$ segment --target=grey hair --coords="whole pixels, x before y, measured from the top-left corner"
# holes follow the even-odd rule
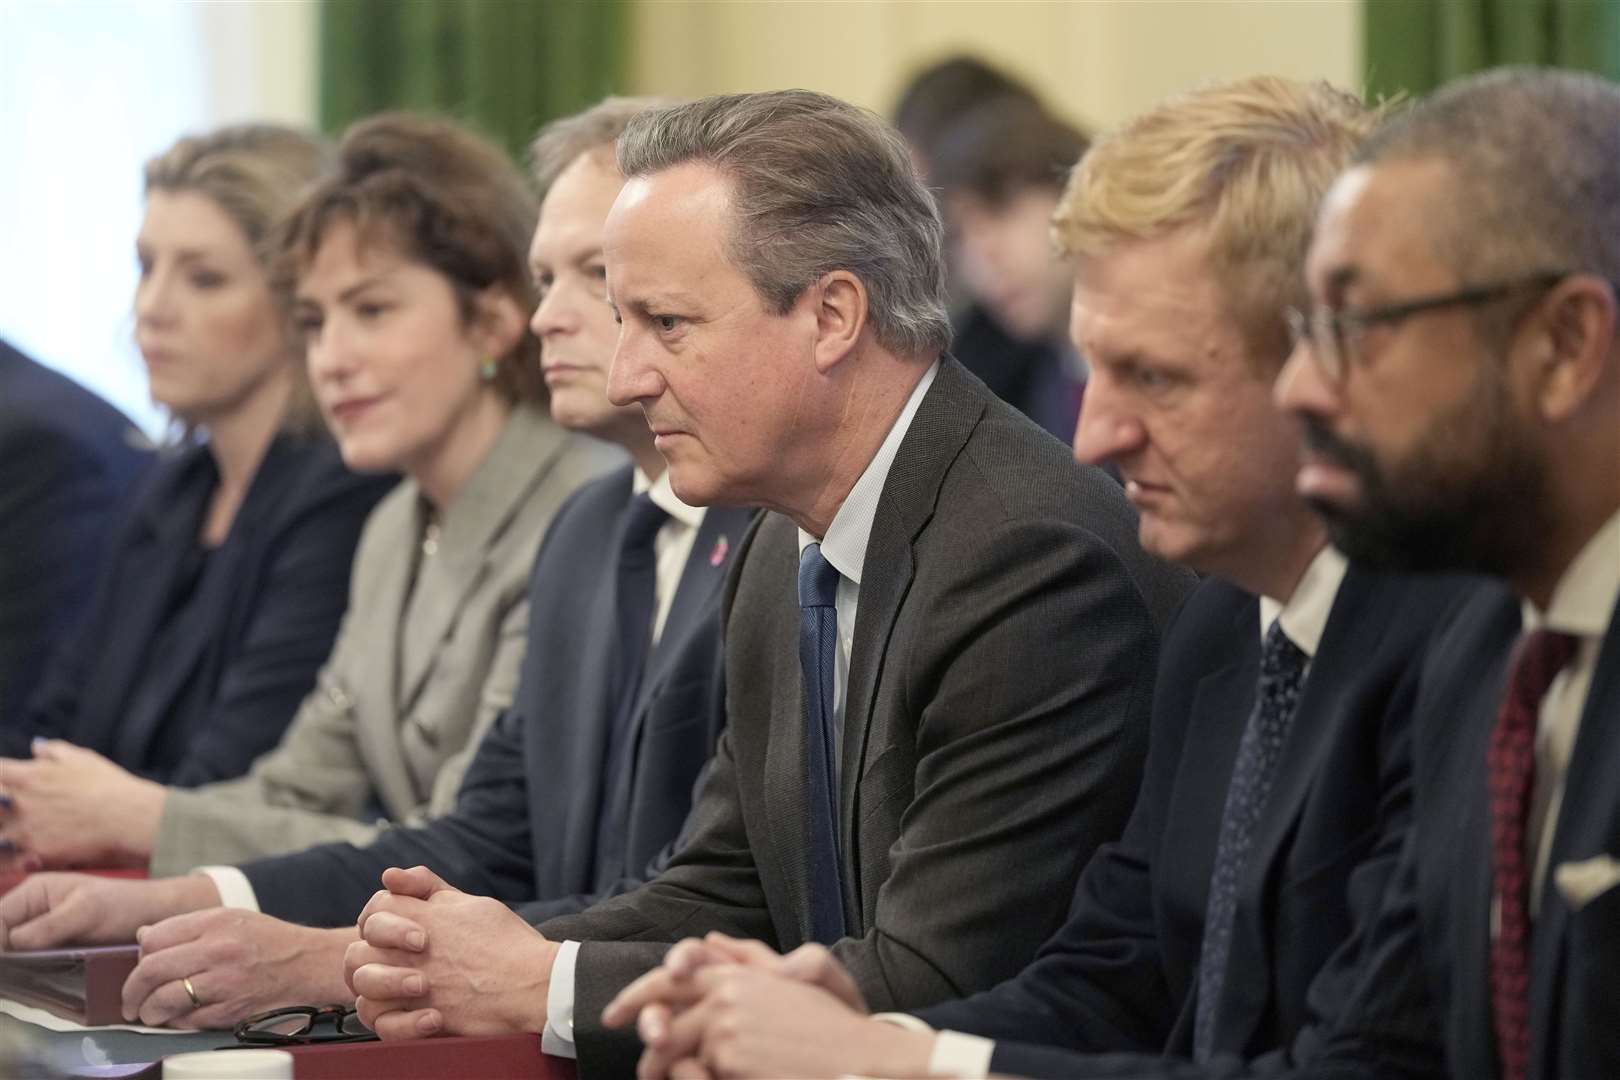
[[[529,146],[529,163],[539,194],[543,197],[560,174],[579,157],[587,153],[600,152],[606,165],[612,161],[614,144],[634,117],[645,110],[673,104],[670,99],[650,96],[635,97],[610,96],[580,112],[553,120],[542,127]]]
[[[792,90],[750,94],[722,95],[644,112],[632,119],[617,142],[617,165],[627,178],[645,176],[694,161],[710,165],[731,179],[734,220],[726,241],[727,254],[775,314],[785,314],[810,286],[830,271],[845,270],[859,278],[868,292],[869,316],[876,339],[887,348],[909,355],[938,353],[949,344],[941,220],[935,202],[918,178],[910,155],[900,136],[875,114],[824,94]]]
[[[1620,86],[1590,74],[1521,67],[1500,69],[1454,82],[1390,120],[1365,142],[1354,157],[1358,164],[1437,161],[1447,166],[1452,185],[1439,216],[1445,235],[1435,237],[1460,275],[1482,281],[1537,271],[1589,272],[1620,284]]]

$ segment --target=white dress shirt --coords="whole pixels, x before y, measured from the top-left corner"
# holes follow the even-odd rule
[[[1259,600],[1259,631],[1261,640],[1274,621],[1279,622],[1288,639],[1309,658],[1314,659],[1347,568],[1346,557],[1330,546],[1324,546],[1312,560],[1286,603],[1263,595]],[[980,1079],[988,1077],[995,1044],[991,1039],[953,1031],[941,1031],[936,1036],[929,1060],[929,1076]],[[881,1013],[876,1018],[913,1030],[932,1030],[922,1019],[903,1013]]]
[[[835,601],[839,647],[835,665],[834,739],[840,744],[851,648],[866,550],[882,491],[894,459],[916,413],[940,366],[936,360],[921,377],[876,453],[841,504],[821,541],[821,554],[840,574]],[[560,947],[552,969],[548,995],[547,1022],[541,1039],[544,1053],[574,1058],[573,1020],[578,942],[565,940]],[[799,552],[818,539],[801,529],[799,533]]]
[[[660,528],[654,539],[655,563],[655,612],[651,642],[657,643],[672,605],[673,598],[705,513],[705,509],[686,505],[672,492],[667,471],[654,482],[638,467],[633,473],[633,494],[649,492],[653,502],[669,514],[669,518]],[[256,895],[245,874],[235,866],[204,866],[194,870],[211,878],[220,895],[222,907],[260,911]]]
[[[1620,594],[1620,512],[1615,513],[1587,543],[1558,581],[1545,614],[1526,601],[1522,610],[1525,633],[1543,627],[1573,635],[1579,640],[1574,657],[1552,682],[1539,710],[1531,810],[1526,835],[1528,861],[1534,866],[1534,883],[1530,895],[1530,915],[1535,917],[1564,793],[1564,783],[1605,633]]]

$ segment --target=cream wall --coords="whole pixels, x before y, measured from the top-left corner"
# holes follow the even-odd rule
[[[188,5],[204,45],[205,75],[209,89],[207,106],[214,124],[253,120],[276,121],[310,127],[317,123],[318,35],[316,0],[278,0],[272,3],[196,3]]]
[[[1361,82],[1360,0],[883,0],[643,0],[633,6],[630,91],[684,95],[798,86],[830,92],[885,111],[913,69],[952,52],[973,51],[1026,77],[1066,114],[1091,126],[1111,125],[1173,92],[1204,81],[1261,72],[1330,80],[1352,88]]]

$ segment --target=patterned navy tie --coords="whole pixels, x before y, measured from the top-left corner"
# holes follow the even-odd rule
[[[811,939],[828,946],[845,935],[838,841],[834,727],[835,707],[835,666],[838,644],[836,593],[840,575],[820,553],[819,544],[811,543],[802,551],[798,577],[798,593],[801,610],[799,648],[807,742],[807,857],[810,876]]]
[[[1194,1037],[1194,1056],[1200,1062],[1208,1061],[1214,1050],[1215,1025],[1228,961],[1239,883],[1251,841],[1269,796],[1303,683],[1308,658],[1289,639],[1278,621],[1273,622],[1264,639],[1256,701],[1240,742],[1222,818],[1207,907],[1198,976],[1198,990]]]
[[[1528,908],[1530,873],[1527,865],[1526,832],[1534,777],[1535,739],[1541,703],[1555,678],[1573,656],[1579,641],[1574,636],[1543,629],[1526,634],[1516,651],[1511,677],[1490,738],[1487,760],[1492,819],[1493,895],[1497,904],[1498,928],[1490,948],[1490,985],[1502,1080],[1522,1080],[1529,1074],[1529,942],[1531,929]]]

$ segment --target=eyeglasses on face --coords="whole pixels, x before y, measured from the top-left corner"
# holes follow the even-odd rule
[[[349,1006],[330,1005],[326,1006],[291,1006],[267,1011],[246,1018],[235,1026],[234,1033],[238,1042],[246,1046],[276,1046],[369,1041],[378,1037],[360,1021],[355,1009]]]
[[[1301,342],[1307,343],[1313,358],[1329,382],[1342,383],[1349,365],[1359,362],[1360,339],[1368,327],[1393,324],[1422,313],[1460,306],[1480,306],[1526,288],[1547,288],[1569,276],[1569,271],[1543,271],[1491,284],[1467,287],[1451,292],[1367,308],[1335,310],[1316,306],[1307,312],[1291,307],[1284,311],[1292,346],[1297,348]]]

